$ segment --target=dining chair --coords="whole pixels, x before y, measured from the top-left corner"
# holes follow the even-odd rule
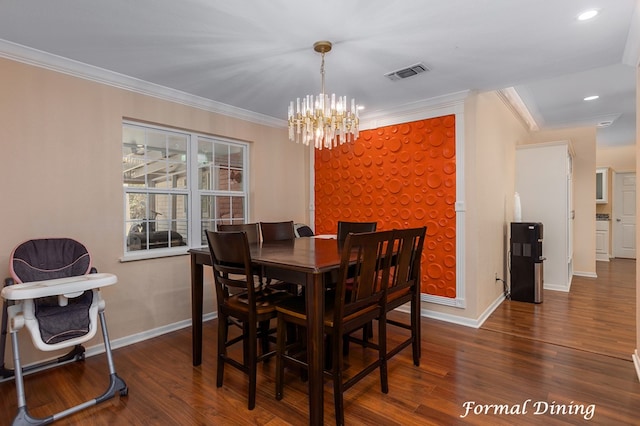
[[[308,225],[300,223],[296,223],[295,225],[294,223],[294,230],[296,237],[310,237],[314,236],[314,233],[312,229]]]
[[[337,226],[337,237],[338,241],[344,241],[349,233],[353,233],[372,232],[376,231],[377,226],[377,222],[358,222],[342,221],[338,221]]]
[[[244,223],[240,224],[217,224],[217,230],[221,232],[244,232],[247,234],[248,244],[255,244],[259,243],[260,233],[259,223]]]
[[[248,410],[255,408],[257,364],[273,356],[276,351],[269,351],[263,346],[262,354],[258,355],[257,343],[259,338],[262,342],[268,342],[268,338],[276,329],[270,329],[270,320],[276,317],[275,304],[289,296],[284,292],[264,292],[256,285],[247,234],[243,232],[214,232],[207,230],[206,235],[211,257],[215,285],[218,321],[217,360],[217,387],[221,387],[223,383],[225,364],[229,364],[248,375],[249,383]],[[230,356],[227,349],[231,346],[242,341],[243,355],[241,362]],[[229,326],[232,319],[239,322],[243,331],[238,337],[229,338]]]
[[[324,326],[327,342],[332,348],[332,360],[330,369],[325,369],[325,375],[333,380],[336,424],[344,425],[344,392],[371,372],[379,368],[382,393],[388,393],[386,358],[385,292],[390,270],[391,251],[393,247],[392,231],[373,233],[351,234],[347,236],[341,252],[341,259],[336,290],[325,295]],[[284,391],[284,372],[285,364],[308,368],[306,357],[295,352],[296,344],[287,344],[287,325],[292,324],[304,328],[307,322],[304,297],[286,299],[276,307],[278,320],[277,327],[276,384],[276,399],[282,399]],[[366,346],[377,351],[377,356],[363,360],[364,367],[345,380],[343,375],[344,361],[342,354],[343,336],[371,322],[374,319],[378,319],[378,344]],[[346,288],[350,281],[350,291]]]
[[[281,222],[260,222],[260,226],[262,235],[262,241],[267,243],[271,242],[287,240],[291,240],[295,239],[294,222],[292,221],[285,221]]]
[[[387,290],[385,308],[387,313],[405,304],[410,302],[410,319],[409,323],[385,317],[387,327],[394,326],[410,330],[410,336],[387,351],[387,359],[391,358],[407,346],[411,345],[413,350],[413,361],[415,366],[419,366],[421,353],[420,348],[421,329],[420,324],[420,271],[421,259],[426,231],[426,227],[394,230],[395,251]]]
[[[377,228],[377,222],[362,222],[342,221],[338,221],[337,226],[337,239],[340,244],[344,243],[344,241],[349,233],[375,232]],[[365,345],[370,337],[373,337],[373,330],[371,325],[365,325],[363,328],[363,335],[361,340],[357,339],[353,339],[359,341]],[[348,355],[349,347],[345,339],[344,353]],[[333,283],[329,283],[328,286],[331,287],[335,285],[335,276],[331,276]],[[344,338],[348,340],[348,336]]]
[[[268,243],[282,241],[292,241],[296,238],[293,221],[284,221],[282,222],[260,222],[260,226],[263,243]],[[283,290],[295,295],[299,294],[302,290],[298,285],[277,280],[274,280],[267,277],[269,287],[274,289]]]

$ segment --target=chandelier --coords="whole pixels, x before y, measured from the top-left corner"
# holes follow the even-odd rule
[[[358,125],[359,121],[357,106],[354,98],[348,105],[346,96],[337,97],[332,93],[330,97],[325,92],[324,54],[331,50],[332,44],[328,41],[317,41],[313,46],[314,50],[322,55],[321,71],[321,93],[315,97],[311,94],[303,98],[297,98],[295,104],[291,100],[288,111],[288,121],[289,139],[298,143],[303,142],[306,146],[313,140],[315,148],[320,149],[325,148],[329,149],[349,141],[355,141],[359,135]]]

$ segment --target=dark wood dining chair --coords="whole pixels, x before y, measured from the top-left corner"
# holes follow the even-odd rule
[[[229,364],[248,375],[249,381],[248,410],[255,408],[257,364],[273,356],[276,351],[264,351],[258,356],[258,340],[267,341],[268,336],[276,330],[270,328],[270,320],[276,317],[275,304],[289,297],[286,292],[262,292],[255,282],[248,239],[246,232],[219,232],[205,231],[210,251],[215,285],[218,320],[217,363],[217,372],[216,385],[220,388],[223,384],[225,364]],[[242,341],[243,355],[241,362],[228,355],[228,348]],[[232,319],[240,323],[243,333],[236,337],[229,339],[229,326]]]
[[[268,243],[282,241],[292,241],[296,238],[293,221],[284,221],[282,222],[260,222],[261,234],[263,243]],[[301,288],[297,285],[278,280],[274,280],[267,277],[268,281],[268,286],[273,289],[284,290],[292,294],[296,295],[301,292]]]
[[[282,222],[260,222],[260,226],[262,235],[262,241],[267,243],[271,242],[287,240],[292,240],[296,238],[294,228],[294,221],[284,221]]]
[[[342,248],[337,286],[334,292],[327,293],[324,313],[324,329],[328,343],[332,349],[332,360],[330,370],[325,369],[325,375],[333,380],[336,424],[344,425],[344,410],[343,393],[353,385],[370,373],[378,369],[380,373],[381,391],[388,394],[386,358],[386,347],[385,300],[386,284],[389,278],[392,243],[392,231],[385,232],[353,234],[348,235]],[[277,335],[276,382],[276,399],[282,399],[284,388],[284,369],[286,364],[307,368],[306,357],[302,356],[294,351],[298,342],[288,346],[286,337],[287,325],[292,324],[304,328],[307,322],[304,297],[286,299],[276,307],[278,318]],[[345,380],[343,376],[344,362],[342,354],[343,336],[371,322],[374,319],[378,319],[378,344],[367,346],[378,352],[369,363],[363,361],[364,367]],[[349,281],[351,290],[346,289]]]
[[[297,223],[298,224],[294,224],[294,229],[296,237],[311,237],[315,235],[313,231],[309,226],[305,224]]]
[[[421,353],[420,349],[421,339],[420,314],[420,271],[421,259],[426,231],[426,227],[417,228],[398,230],[394,230],[395,252],[391,270],[391,277],[388,284],[385,308],[387,313],[405,304],[410,302],[410,318],[409,323],[387,317],[385,320],[387,327],[394,326],[410,330],[410,336],[386,351],[388,360],[410,344],[413,350],[413,361],[415,366],[419,366]]]
[[[255,244],[259,243],[260,239],[260,229],[258,223],[245,223],[241,224],[219,224],[216,229],[221,232],[244,232],[247,234],[248,244]]]
[[[377,222],[364,222],[342,221],[338,221],[337,226],[337,239],[340,244],[344,243],[346,238],[349,233],[375,232],[377,228]],[[365,345],[370,337],[373,337],[373,330],[371,325],[366,325],[363,329],[362,339],[352,339],[359,341]],[[345,355],[348,354],[349,347],[345,339],[344,351]],[[331,276],[333,282],[328,284],[329,288],[335,286],[335,276]]]
[[[338,221],[337,226],[337,237],[338,241],[344,241],[349,233],[355,233],[372,232],[376,231],[377,226],[377,222],[358,222],[342,221]]]
[[[223,232],[245,232],[247,236],[248,244],[258,244],[260,241],[260,230],[259,223],[243,223],[241,224],[218,224],[217,227],[218,231]],[[264,288],[269,285],[264,279],[262,267],[255,265],[254,268],[254,273],[258,278],[258,283]]]

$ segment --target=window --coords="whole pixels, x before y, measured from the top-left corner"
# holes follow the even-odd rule
[[[149,257],[186,251],[187,247],[206,245],[205,229],[215,230],[218,223],[243,223],[247,221],[247,187],[246,180],[248,144],[153,126],[126,122],[123,125],[123,185],[125,201],[124,248],[125,258]]]

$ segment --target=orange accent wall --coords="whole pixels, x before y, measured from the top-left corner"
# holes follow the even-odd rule
[[[455,115],[439,117],[363,131],[355,142],[344,144],[331,150],[315,150],[315,226],[317,234],[336,234],[338,220],[353,221],[378,221],[378,230],[427,226],[427,235],[422,260],[422,293],[452,298],[456,298],[456,215],[455,210],[456,190]]]

